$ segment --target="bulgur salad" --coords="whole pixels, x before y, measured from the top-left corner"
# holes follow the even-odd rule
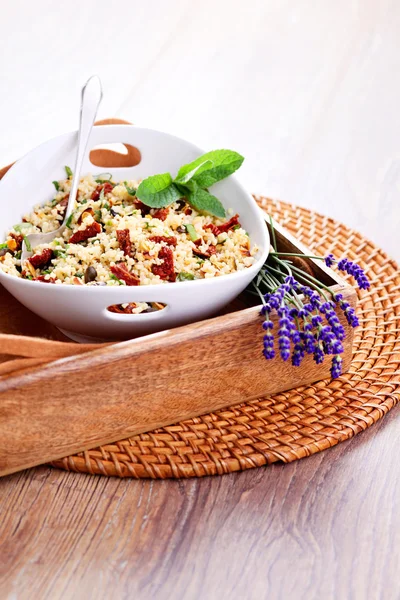
[[[61,236],[51,242],[28,249],[34,254],[21,265],[21,250],[23,241],[28,234],[54,231],[62,224],[72,182],[72,171],[66,166],[66,178],[53,182],[56,190],[53,199],[40,206],[36,205],[31,213],[24,215],[23,220],[8,231],[5,242],[0,245],[0,269],[13,276],[46,283],[97,286],[138,286],[217,277],[250,267],[255,262],[256,246],[252,247],[247,232],[241,227],[239,215],[230,213],[224,219],[197,209],[182,195],[167,206],[156,208],[147,205],[138,197],[139,181],[115,182],[110,174],[90,175],[81,177],[74,209]],[[145,303],[116,306],[115,312],[139,312],[159,309],[163,306],[152,307]]]

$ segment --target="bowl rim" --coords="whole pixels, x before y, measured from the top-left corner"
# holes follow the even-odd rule
[[[226,277],[239,279],[248,277],[250,273],[254,273],[253,277],[258,273],[268,256],[270,249],[270,236],[266,223],[264,236],[265,242],[265,248],[260,248],[258,258],[250,267],[246,267],[238,271],[220,276],[224,281]],[[143,132],[160,133],[174,139],[185,143],[192,147],[193,150],[200,152],[206,152],[195,144],[183,138],[162,130],[146,127],[138,127],[132,124],[119,124],[104,124],[94,126],[93,130],[110,129],[121,130],[134,128]],[[9,178],[15,167],[21,167],[26,158],[33,152],[46,145],[58,139],[60,140],[67,139],[78,134],[78,130],[73,130],[50,138],[42,142],[27,152],[11,166],[0,181],[0,185]],[[0,269],[0,278],[13,282],[17,285],[41,286],[43,289],[43,282],[20,278],[5,272]],[[176,281],[170,283],[174,283],[174,289],[181,288],[188,285],[201,284],[205,286],[220,280],[220,278],[212,277],[187,281]],[[113,292],[117,288],[122,289],[127,288],[131,289],[132,286],[106,286],[69,285],[67,289],[83,290],[87,290],[92,288],[98,292],[99,288],[103,291],[108,290]],[[230,175],[229,178],[234,180],[236,186],[244,196],[247,196],[249,202],[256,202],[251,194],[236,177],[236,175]],[[260,221],[264,221],[261,209],[258,208],[256,212]],[[154,287],[164,284],[149,284],[140,287]],[[64,288],[63,284],[50,284],[53,290],[53,286]]]

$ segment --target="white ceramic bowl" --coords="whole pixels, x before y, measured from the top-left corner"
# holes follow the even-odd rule
[[[19,278],[0,272],[0,281],[9,292],[30,310],[52,323],[74,339],[126,339],[170,328],[209,317],[226,305],[245,288],[260,269],[268,254],[269,246],[269,234],[261,213],[252,197],[240,184],[233,175],[212,187],[212,192],[221,200],[225,207],[239,213],[242,226],[248,231],[251,242],[260,248],[255,262],[251,267],[232,274],[215,278],[139,287],[108,287],[61,285],[49,285]],[[201,149],[186,141],[163,132],[126,125],[106,125],[93,128],[81,175],[111,170],[114,180],[141,179],[153,174],[169,171],[174,176],[180,166],[193,160],[203,153]],[[54,194],[52,181],[65,178],[64,164],[74,166],[77,132],[72,132],[49,140],[31,151],[11,168],[0,183],[1,240],[12,225],[21,221],[22,215],[31,210],[35,204],[44,202]],[[142,161],[135,167],[106,169],[94,166],[89,159],[89,152],[94,146],[122,142],[138,147],[142,155]],[[138,301],[161,302],[168,306],[157,312],[134,315],[117,314],[106,310],[111,305]]]

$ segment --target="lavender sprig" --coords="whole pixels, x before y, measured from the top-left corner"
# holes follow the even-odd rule
[[[263,356],[269,360],[275,358],[275,337],[273,331],[274,325],[270,315],[275,310],[279,317],[277,333],[277,343],[282,360],[287,361],[291,357],[291,364],[299,367],[306,354],[312,355],[316,364],[322,364],[326,355],[333,356],[330,370],[332,378],[340,377],[342,370],[343,341],[345,338],[345,330],[336,313],[338,306],[342,311],[350,327],[357,327],[359,322],[354,310],[340,293],[332,294],[330,289],[311,275],[305,272],[291,262],[289,257],[312,258],[322,260],[329,267],[335,266],[341,271],[353,276],[360,289],[368,289],[370,284],[362,268],[354,262],[344,258],[336,260],[333,254],[323,257],[277,252],[274,228],[271,220],[272,239],[274,248],[260,272],[252,284],[254,292],[260,297],[263,305],[261,312],[264,316]]]

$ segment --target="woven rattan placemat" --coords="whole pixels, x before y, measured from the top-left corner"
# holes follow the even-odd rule
[[[358,233],[333,220],[306,209],[261,197],[255,197],[261,206],[300,240],[316,252],[326,255],[330,252],[356,260],[363,266],[371,282],[370,291],[360,293],[358,313],[361,325],[355,332],[354,355],[350,371],[334,381],[326,380],[199,417],[75,455],[53,462],[53,466],[69,470],[114,476],[142,478],[175,478],[222,474],[265,465],[278,461],[289,462],[326,449],[353,436],[372,425],[398,403],[400,395],[400,276],[397,264],[388,258],[384,252]]]

